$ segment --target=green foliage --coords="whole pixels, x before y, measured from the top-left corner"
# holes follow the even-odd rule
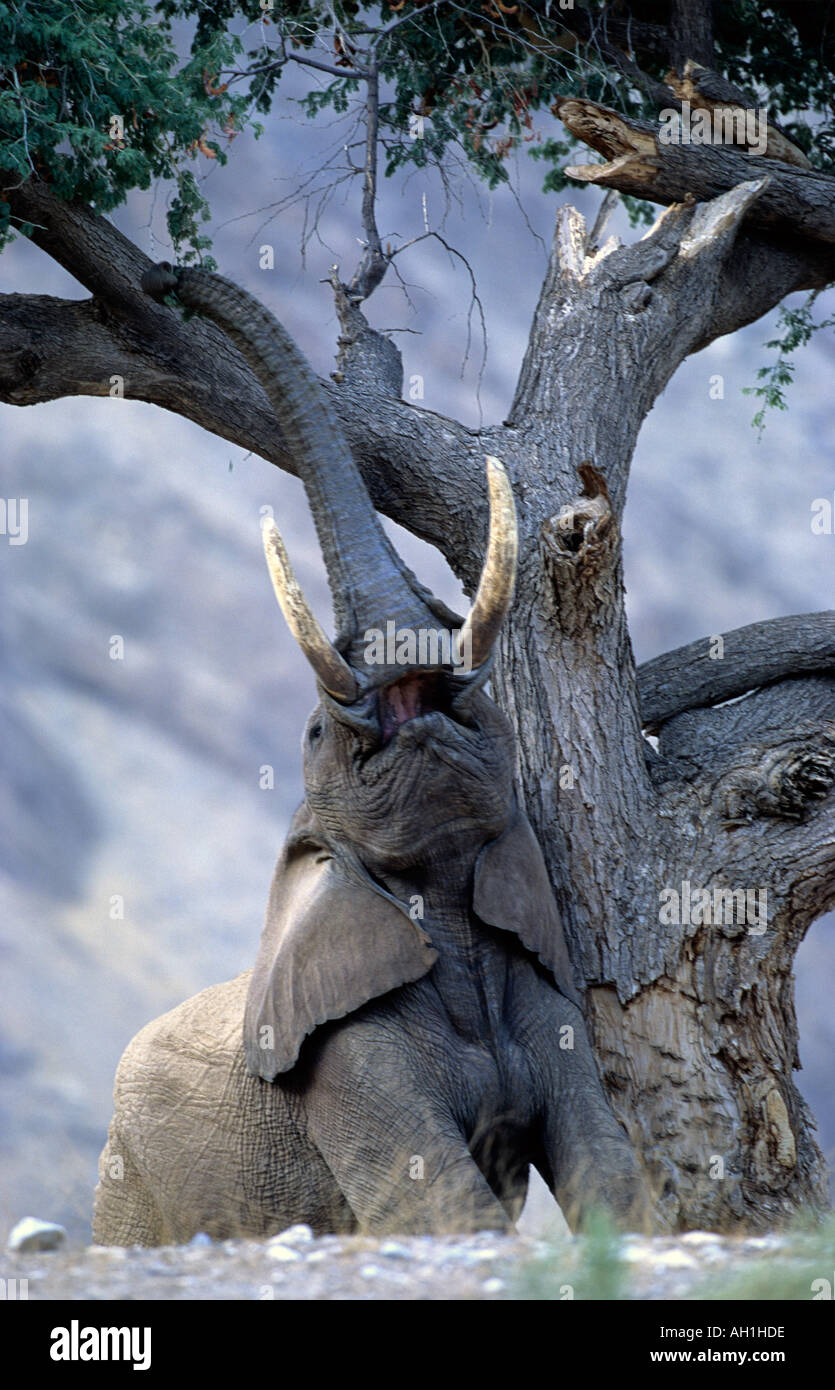
[[[621,1254],[621,1239],[610,1217],[601,1211],[593,1214],[587,1225],[582,1261],[578,1272],[575,1294],[577,1298],[612,1301],[625,1297],[626,1267]]]
[[[614,1301],[629,1297],[627,1268],[621,1253],[621,1239],[609,1216],[603,1212],[596,1212],[589,1218],[582,1236],[573,1244],[557,1239],[544,1254],[526,1261],[520,1268],[510,1292],[511,1297],[523,1300],[558,1301],[569,1299]]]
[[[780,1259],[772,1261],[765,1260],[746,1270],[739,1270],[727,1275],[717,1275],[700,1283],[687,1298],[694,1301],[798,1301],[809,1302],[813,1296],[811,1291],[814,1280],[823,1277],[821,1263],[801,1259],[787,1260]],[[829,1279],[833,1275],[830,1268]]]
[[[170,26],[159,7],[120,0],[33,0],[0,6],[0,167],[6,183],[36,175],[50,184],[59,197],[83,199],[104,213],[121,204],[132,189],[147,189],[156,178],[172,180],[176,190],[169,210],[169,227],[176,246],[190,248],[182,259],[196,258],[209,243],[199,230],[208,210],[189,162],[211,158],[224,163],[229,139],[246,119],[247,101],[215,86],[214,75],[238,53],[237,39],[224,33],[210,33],[183,63],[176,53]],[[7,239],[11,231],[8,205],[0,202],[0,238]]]
[[[375,12],[349,0],[334,5],[314,0],[155,0],[24,0],[0,8],[0,167],[24,177],[35,170],[65,196],[83,196],[104,212],[118,205],[131,188],[147,188],[155,178],[172,179],[178,186],[172,218],[179,240],[201,250],[202,200],[193,192],[198,180],[179,177],[189,160],[225,159],[229,138],[270,108],[282,74],[297,59],[318,62],[333,69],[331,82],[312,85],[301,106],[312,119],[328,108],[343,113],[358,93],[354,73],[374,44],[383,83],[380,118],[389,175],[405,165],[441,161],[450,144],[458,143],[479,175],[493,187],[506,179],[510,152],[527,148],[547,166],[544,187],[555,192],[566,186],[561,166],[575,142],[552,137],[549,110],[558,96],[579,95],[611,105],[626,114],[652,118],[655,113],[637,78],[624,78],[612,55],[624,41],[615,34],[608,49],[608,15],[634,26],[634,61],[655,80],[663,77],[669,59],[653,37],[669,15],[660,0],[632,0],[613,7],[602,0],[575,0],[589,22],[582,24],[556,0],[529,0],[515,4],[456,4],[382,0]],[[825,25],[828,2],[758,4],[758,0],[731,0],[716,8],[717,67],[784,119],[785,128],[819,168],[835,168],[835,132],[831,96],[835,51],[835,27]],[[191,37],[189,56],[179,54],[172,25]],[[412,138],[409,119],[423,116],[422,139]],[[124,133],[114,140],[110,120],[117,115],[124,121]],[[644,221],[645,208],[630,213]]]
[[[777,349],[778,355],[776,361],[758,370],[757,377],[763,384],[757,387],[744,387],[742,392],[760,398],[761,404],[751,422],[761,436],[765,426],[765,416],[768,409],[786,410],[788,407],[783,390],[792,384],[795,366],[790,356],[800,347],[806,345],[814,334],[820,330],[835,326],[835,317],[815,323],[812,310],[818,292],[812,292],[804,303],[794,310],[781,305],[778,318],[778,327],[783,330],[782,335],[768,341],[765,346],[770,349]]]
[[[333,7],[310,0],[272,0],[270,26],[246,55],[253,99],[265,111],[284,67],[277,55],[323,60],[347,72],[305,98],[305,110],[313,117],[326,107],[344,112],[357,86],[349,74],[374,45],[384,86],[379,120],[386,144],[386,172],[442,159],[451,143],[459,145],[479,175],[492,186],[506,180],[510,152],[526,148],[548,166],[544,188],[559,192],[565,185],[559,165],[576,142],[551,137],[550,109],[558,96],[577,95],[612,106],[626,115],[654,119],[656,111],[637,76],[625,77],[615,56],[631,45],[637,67],[656,81],[664,79],[670,60],[656,36],[669,17],[669,6],[661,0],[578,0],[569,9],[555,0],[427,4],[425,0],[379,3],[376,24],[373,9],[345,3]],[[765,8],[755,0],[728,0],[716,9],[716,66],[759,104],[766,104],[817,167],[835,169],[835,127],[831,96],[835,57],[835,27],[826,24],[830,0],[778,0]],[[223,26],[260,13],[259,5],[218,4],[209,10],[198,0],[163,0],[166,15],[198,16],[198,37],[216,37]],[[410,117],[424,118],[422,140],[410,138]],[[630,27],[630,40],[607,28],[610,17]],[[630,215],[646,221],[646,208],[634,206]],[[345,38],[335,39],[334,14]],[[577,11],[588,17],[578,24]]]
[[[507,180],[510,155],[527,149],[543,166],[545,191],[561,192],[567,184],[564,168],[577,145],[571,136],[555,134],[554,103],[558,97],[581,95],[636,118],[656,119],[641,73],[662,82],[670,62],[663,28],[670,18],[667,0],[519,0],[437,0],[385,0],[362,6],[354,0],[110,0],[8,0],[0,6],[0,171],[8,183],[37,174],[63,198],[82,198],[103,213],[118,207],[130,192],[161,180],[170,190],[168,225],[179,259],[206,259],[208,207],[200,184],[212,161],[226,162],[233,137],[245,130],[260,134],[257,116],[270,111],[283,73],[306,63],[311,82],[299,105],[310,119],[357,110],[366,95],[362,66],[375,56],[381,79],[379,117],[384,173],[442,163],[454,145],[491,188]],[[715,8],[716,67],[760,105],[766,105],[817,168],[835,170],[835,24],[829,22],[831,1],[726,0]],[[781,408],[793,368],[784,349],[799,325],[789,317],[778,363],[760,373],[758,424],[769,404]],[[654,215],[648,203],[624,200],[633,225]],[[0,243],[11,234],[8,205],[0,202]]]
[[[831,1297],[835,1266],[835,1216],[821,1224],[797,1222],[784,1235],[785,1243],[772,1250],[754,1252],[730,1241],[725,1245],[726,1259],[707,1274],[694,1271],[680,1297],[690,1300],[723,1301],[806,1300]],[[521,1262],[507,1296],[525,1300],[626,1300],[647,1295],[641,1292],[655,1261],[649,1250],[644,1260],[632,1268],[623,1256],[623,1240],[602,1212],[590,1220],[584,1234],[575,1240],[554,1237],[545,1253]]]

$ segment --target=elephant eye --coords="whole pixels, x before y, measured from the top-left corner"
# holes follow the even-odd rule
[[[320,722],[312,726],[309,732],[309,738],[311,742],[314,741],[320,737],[322,732],[322,726]]]

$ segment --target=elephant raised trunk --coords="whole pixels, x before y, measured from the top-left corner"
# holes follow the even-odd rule
[[[499,459],[486,459],[490,502],[490,527],[487,554],[475,601],[464,624],[419,583],[395,553],[380,523],[340,427],[309,364],[273,315],[248,293],[220,276],[196,269],[175,270],[163,263],[145,276],[142,286],[157,298],[173,290],[183,303],[213,319],[235,343],[263,384],[306,488],[328,574],[339,633],[332,644],[313,614],[294,575],[279,530],[271,520],[264,527],[265,552],[277,598],[291,630],[315,672],[322,688],[338,701],[350,705],[366,690],[397,682],[412,668],[424,671],[453,664],[471,672],[485,665],[512,599],[518,549],[514,501],[506,473]],[[369,660],[367,632],[377,629],[384,618],[392,631],[435,632],[439,621],[448,632],[450,642],[427,659]],[[451,629],[461,627],[453,646]]]

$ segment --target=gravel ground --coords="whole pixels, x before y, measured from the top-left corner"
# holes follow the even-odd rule
[[[314,1239],[308,1227],[294,1227],[268,1241],[229,1240],[218,1244],[198,1235],[189,1245],[156,1249],[91,1247],[43,1253],[5,1255],[4,1278],[27,1279],[29,1299],[280,1300],[487,1300],[546,1298],[587,1298],[680,1299],[696,1296],[706,1278],[773,1275],[776,1264],[793,1270],[803,1297],[809,1264],[779,1235],[734,1240],[699,1231],[679,1237],[646,1239],[635,1236],[598,1241],[567,1237],[555,1242],[493,1233],[442,1238],[429,1236],[392,1239],[326,1237]]]

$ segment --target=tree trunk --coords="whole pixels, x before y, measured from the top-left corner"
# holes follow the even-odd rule
[[[604,582],[596,581],[607,619],[581,628],[573,619],[582,606],[555,602],[550,558],[544,548],[536,581],[528,580],[519,613],[504,636],[495,686],[519,733],[520,772],[529,814],[539,834],[560,903],[577,976],[586,982],[586,1017],[611,1103],[642,1153],[667,1215],[677,1228],[769,1229],[801,1208],[820,1212],[828,1208],[825,1168],[812,1132],[814,1121],[795,1086],[791,1072],[798,1066],[792,961],[808,925],[833,899],[833,778],[835,772],[835,679],[830,675],[779,683],[738,704],[681,714],[661,728],[660,753],[636,747],[637,711],[613,673],[630,676],[633,661],[626,634],[619,557]],[[748,921],[715,910],[716,889],[744,890]],[[558,572],[564,589],[585,583],[573,558]],[[708,890],[711,909],[696,908],[700,890]],[[556,621],[567,607],[576,607],[568,623]]]
[[[639,693],[625,617],[619,527],[629,463],[643,416],[683,356],[712,331],[709,307],[727,272],[737,230],[761,184],[745,185],[694,214],[676,208],[637,246],[600,252],[586,245],[582,218],[564,208],[506,434],[491,441],[516,477],[522,535],[517,600],[500,645],[493,688],[516,726],[523,797],[547,859],[566,927],[575,971],[587,987],[587,1018],[608,1094],[644,1160],[670,1221],[679,1228],[766,1229],[799,1210],[828,1207],[823,1159],[813,1137],[814,1122],[791,1077],[798,1062],[791,962],[807,927],[835,898],[835,678],[835,615],[765,624],[665,656],[640,684],[649,722],[661,733],[658,750],[642,735]],[[765,687],[740,703],[711,708],[758,686]]]
[[[791,963],[806,929],[835,897],[835,678],[835,614],[765,624],[668,654],[640,685],[648,717],[661,734],[657,752],[642,734],[633,658],[625,620],[619,529],[628,465],[644,412],[704,326],[696,306],[709,304],[749,196],[739,191],[687,225],[682,209],[637,247],[604,257],[584,247],[581,220],[564,211],[510,422],[517,429],[506,447],[519,479],[525,555],[513,617],[502,638],[493,688],[516,724],[524,800],[545,852],[566,926],[575,970],[587,987],[587,1019],[609,1097],[645,1161],[670,1221],[679,1228],[766,1229],[804,1208],[820,1212],[828,1207],[823,1159],[813,1137],[814,1122],[791,1077],[799,1063]],[[758,686],[765,687],[742,702],[711,708]],[[684,298],[694,309],[685,325],[679,308]],[[723,890],[743,890],[733,909]],[[578,495],[554,513],[554,499]]]

